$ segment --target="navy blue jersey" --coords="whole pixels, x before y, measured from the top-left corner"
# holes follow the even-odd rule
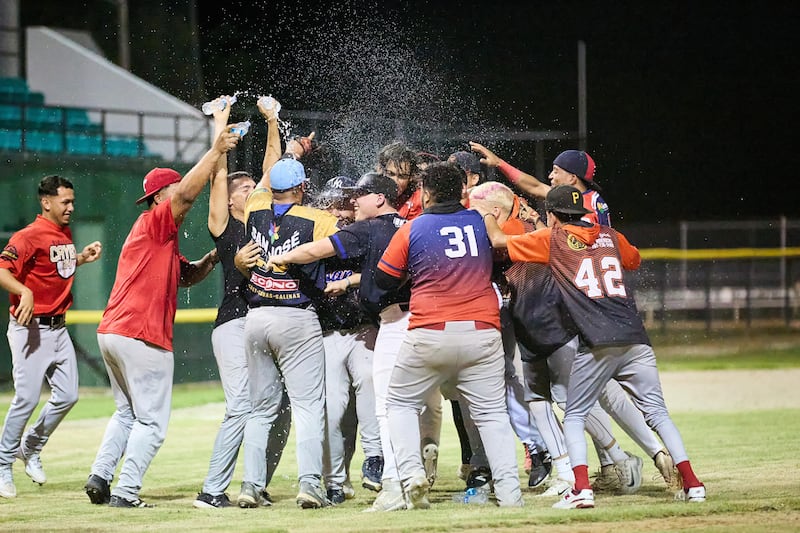
[[[224,287],[224,292],[214,325],[216,327],[231,320],[243,317],[247,314],[248,307],[245,295],[246,279],[234,266],[234,257],[238,250],[247,243],[248,239],[245,232],[245,227],[243,223],[231,216],[223,232],[217,237],[211,236],[215,243],[219,259],[223,269]]]
[[[359,302],[358,289],[353,287],[345,294],[340,296],[321,298],[316,304],[319,321],[323,331],[336,331],[353,329],[365,322],[365,315]],[[342,280],[352,275],[361,266],[353,261],[342,261],[335,257],[326,260],[326,282],[330,282]]]
[[[392,213],[379,216],[373,219],[357,221],[343,228],[335,234],[329,237],[333,245],[337,255],[341,259],[356,259],[360,261],[361,273],[361,281],[359,289],[359,296],[361,304],[372,319],[377,321],[379,312],[389,305],[396,303],[408,303],[410,298],[410,289],[407,283],[398,290],[389,291],[379,288],[375,283],[374,278],[378,263],[385,250],[398,228],[405,224],[406,220],[402,218],[396,213]]]

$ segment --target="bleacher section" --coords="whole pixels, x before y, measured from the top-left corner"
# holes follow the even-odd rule
[[[21,150],[46,153],[66,153],[77,156],[106,155],[117,157],[130,157],[153,156],[138,137],[121,135],[103,135],[103,125],[92,121],[86,109],[48,106],[44,105],[44,94],[30,91],[25,80],[18,78],[0,78],[0,150],[15,151]]]

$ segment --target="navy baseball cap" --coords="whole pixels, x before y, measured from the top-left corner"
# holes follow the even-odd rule
[[[449,156],[448,161],[454,163],[464,171],[477,174],[480,174],[481,170],[481,166],[479,158],[474,153],[463,151],[457,151]]]
[[[594,181],[594,177],[596,168],[595,163],[591,156],[587,152],[576,150],[568,150],[559,154],[553,162],[553,164],[575,175],[585,183],[587,187],[600,191],[599,185]]]
[[[567,185],[560,185],[551,189],[548,193],[545,200],[545,209],[552,212],[568,214],[588,214],[592,212],[583,206],[583,195],[578,189]]]
[[[285,158],[277,161],[269,170],[270,185],[272,190],[277,191],[285,191],[294,188],[307,180],[303,165],[299,162],[292,158]]]
[[[379,194],[383,194],[386,199],[393,205],[398,195],[397,183],[393,179],[378,173],[370,172],[363,175],[358,181],[354,187],[343,187],[342,190],[351,192],[356,198],[370,193]]]

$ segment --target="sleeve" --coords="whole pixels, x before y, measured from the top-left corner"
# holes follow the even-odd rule
[[[152,223],[148,229],[153,238],[158,242],[163,243],[167,242],[177,234],[178,230],[174,217],[172,213],[171,202],[164,201],[152,209]]]
[[[641,263],[641,257],[638,248],[632,245],[623,234],[616,232],[619,252],[623,268],[627,270],[637,270]]]
[[[329,238],[339,259],[346,259],[359,258],[365,256],[368,251],[369,243],[368,221],[357,221],[341,229]]]
[[[25,232],[19,231],[12,236],[4,249],[0,253],[0,268],[4,268],[10,271],[15,277],[19,276],[23,269],[25,264],[33,254],[34,248],[29,239],[25,238]]]
[[[544,228],[534,232],[517,235],[513,235],[507,236],[507,246],[509,257],[512,261],[526,262],[545,263],[549,262],[550,250],[550,240],[552,232],[551,228]]]
[[[391,276],[399,278],[403,276],[407,270],[408,266],[409,237],[411,228],[413,223],[409,222],[399,228],[392,238],[388,246],[378,264],[378,269]]]

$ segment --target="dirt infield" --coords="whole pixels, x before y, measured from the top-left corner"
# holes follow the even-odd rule
[[[719,412],[748,411],[786,408],[791,409],[800,409],[800,368],[786,368],[771,370],[719,370],[662,372],[661,379],[667,406],[671,412],[702,412],[715,411]]]

